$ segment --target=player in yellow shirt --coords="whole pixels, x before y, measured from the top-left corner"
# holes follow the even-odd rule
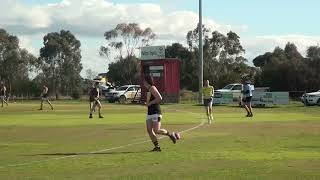
[[[213,119],[212,112],[212,105],[214,93],[214,87],[212,86],[210,86],[209,80],[205,80],[204,83],[203,89],[202,89],[204,101],[204,104],[206,111],[208,119],[208,122],[210,125]]]

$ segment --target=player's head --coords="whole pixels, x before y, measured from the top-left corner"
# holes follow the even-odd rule
[[[246,76],[242,76],[241,79],[241,83],[244,84],[246,83],[247,79],[247,77]]]
[[[209,80],[205,80],[204,83],[205,86],[209,86],[210,83]]]
[[[152,77],[153,76],[147,75],[145,75],[144,78],[144,86],[147,88],[154,85],[154,81]]]

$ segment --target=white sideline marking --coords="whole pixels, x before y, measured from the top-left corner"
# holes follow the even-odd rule
[[[68,155],[60,157],[53,158],[49,158],[42,160],[37,160],[25,163],[11,164],[3,166],[0,166],[0,170],[1,169],[8,167],[14,167],[31,165],[35,164],[40,163],[63,159],[76,157],[81,155],[81,152],[80,154],[70,155]],[[151,140],[146,140],[138,142],[119,146],[105,149],[94,151],[87,153],[88,155],[98,153],[106,152],[108,151],[120,149],[131,146],[143,144],[149,142],[151,142]],[[180,131],[179,133],[185,133],[196,129],[204,125],[205,123],[205,117],[204,119],[202,115],[201,120],[202,121],[198,125],[185,130]],[[176,111],[189,113],[194,115],[198,115],[198,113],[189,112],[185,111],[180,111],[178,110]],[[157,139],[162,139],[166,137],[167,136],[162,136]]]

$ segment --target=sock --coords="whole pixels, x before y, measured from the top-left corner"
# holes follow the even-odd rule
[[[213,117],[211,113],[210,118],[210,120],[213,120]]]
[[[156,148],[159,148],[160,147],[158,141],[154,141],[153,143]]]

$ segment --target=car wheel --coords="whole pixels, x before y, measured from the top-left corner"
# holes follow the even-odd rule
[[[126,98],[123,94],[121,97],[120,95],[119,102],[121,103],[125,103],[126,99]]]

